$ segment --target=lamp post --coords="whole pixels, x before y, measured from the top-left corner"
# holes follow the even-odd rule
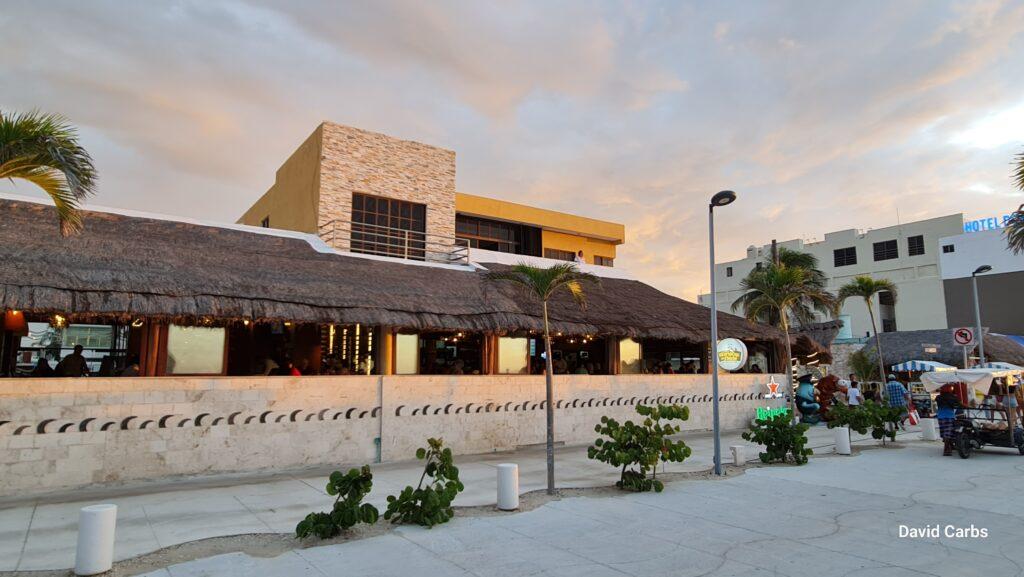
[[[719,384],[718,371],[719,367],[717,350],[718,342],[717,317],[717,301],[715,277],[714,228],[714,208],[726,206],[736,200],[736,193],[732,191],[721,191],[714,195],[709,204],[710,287],[711,303],[711,336],[710,351],[713,388],[713,426],[714,448],[714,471],[716,475],[722,475],[720,436],[719,411]]]
[[[982,331],[977,281],[977,275],[986,273],[992,270],[991,265],[982,265],[973,271],[972,276],[972,283],[974,307],[976,336],[978,341],[979,361],[979,365],[985,364],[984,345],[984,339]]]

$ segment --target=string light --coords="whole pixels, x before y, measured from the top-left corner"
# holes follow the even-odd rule
[[[134,328],[139,328],[143,326],[144,322],[145,321],[141,318],[136,318],[130,325]]]
[[[66,319],[62,315],[56,314],[53,316],[52,325],[56,328],[63,328],[66,324]]]

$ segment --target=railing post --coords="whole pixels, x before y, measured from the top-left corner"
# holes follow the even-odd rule
[[[405,229],[404,234],[404,258],[407,259],[409,258],[409,231]]]

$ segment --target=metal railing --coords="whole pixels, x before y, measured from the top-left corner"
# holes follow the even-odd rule
[[[332,220],[319,227],[319,234],[322,240],[335,249],[342,251],[413,260],[454,264],[469,264],[469,246],[457,244],[455,238],[374,224],[355,223],[348,221]]]

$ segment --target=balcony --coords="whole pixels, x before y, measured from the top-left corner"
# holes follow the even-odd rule
[[[378,225],[332,220],[319,227],[319,236],[326,244],[339,251],[410,260],[459,265],[469,265],[469,247],[457,245],[454,238],[417,231]]]

